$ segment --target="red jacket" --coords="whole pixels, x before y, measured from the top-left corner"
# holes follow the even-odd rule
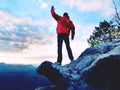
[[[70,32],[71,29],[72,33],[71,31],[72,34],[72,38],[74,38],[75,33],[75,29],[74,25],[70,19],[65,16],[59,16],[59,15],[55,13],[54,9],[51,8],[51,13],[54,18],[57,22],[57,26],[56,31],[57,29],[57,34],[68,34],[69,36]]]

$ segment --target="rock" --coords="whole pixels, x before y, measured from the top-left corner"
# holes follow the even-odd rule
[[[41,87],[34,89],[37,90],[57,90],[56,86],[52,85],[52,86]]]
[[[111,55],[108,57],[102,58],[98,60],[95,64],[96,65],[94,65],[86,71],[85,70],[85,74],[83,74],[83,76],[86,80],[86,82],[90,85],[94,86],[98,88],[103,88],[103,87],[109,90],[118,90],[116,89],[120,88],[120,55]]]
[[[116,42],[109,43],[93,47],[89,48],[86,49],[78,58],[78,59],[64,66],[57,65],[47,61],[43,62],[38,68],[37,70],[38,74],[43,75],[49,79],[56,87],[57,89],[55,90],[120,90],[120,41],[116,41]]]
[[[58,67],[60,66],[54,67],[57,66],[52,63],[48,61],[46,61],[42,63],[37,70],[37,73],[45,76],[53,83],[57,86],[55,87],[58,87],[60,90],[70,86],[71,82],[69,78],[65,77],[62,72],[61,73],[59,68]],[[61,66],[60,67],[61,69]]]

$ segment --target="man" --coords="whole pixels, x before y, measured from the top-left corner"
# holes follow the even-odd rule
[[[59,16],[59,15],[55,13],[54,8],[52,5],[51,10],[51,14],[53,17],[57,22],[57,26],[56,30],[57,34],[58,50],[58,52],[57,63],[61,64],[62,62],[62,46],[63,40],[65,42],[66,46],[66,47],[68,54],[70,60],[73,61],[74,59],[71,48],[70,49],[69,35],[71,31],[71,38],[73,41],[75,33],[75,29],[74,25],[70,19],[68,13],[65,12],[63,15],[64,16]]]

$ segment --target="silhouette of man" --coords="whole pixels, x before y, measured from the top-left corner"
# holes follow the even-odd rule
[[[73,61],[74,59],[71,48],[70,47],[69,35],[71,31],[71,40],[75,39],[74,38],[75,32],[75,27],[71,20],[70,20],[69,16],[67,12],[64,13],[63,16],[61,16],[55,13],[55,10],[53,6],[51,8],[51,14],[53,17],[57,22],[57,29],[56,27],[57,37],[58,49],[57,54],[58,52],[57,63],[61,64],[62,62],[62,44],[64,40],[68,54],[70,60]]]

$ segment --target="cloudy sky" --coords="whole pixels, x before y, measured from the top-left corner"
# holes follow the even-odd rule
[[[68,12],[71,19],[75,25],[76,29],[76,34],[75,39],[71,42],[71,46],[75,59],[81,54],[81,52],[85,50],[89,46],[87,42],[87,40],[94,29],[94,27],[99,25],[99,22],[105,20],[109,21],[114,15],[114,10],[112,0],[0,0],[0,62],[11,63],[33,64],[38,64],[46,60],[48,60],[54,62],[56,61],[57,54],[57,50],[56,29],[56,22],[52,17],[50,13],[50,9],[52,5],[54,5],[56,13],[60,14],[61,16],[64,12]],[[69,58],[68,60],[66,49],[64,44],[63,46],[63,52],[64,56],[63,61],[64,64],[69,63]],[[115,0],[118,8],[119,6],[120,8],[120,4],[119,0]]]

